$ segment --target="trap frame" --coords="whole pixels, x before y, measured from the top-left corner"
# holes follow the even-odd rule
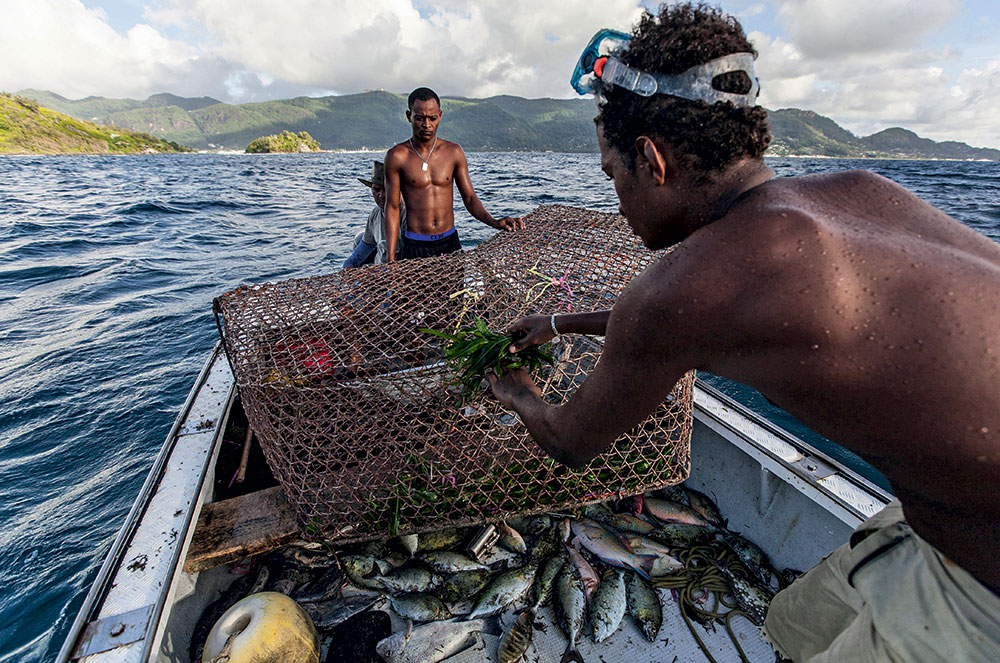
[[[610,309],[620,291],[663,252],[646,251],[621,216],[562,206],[542,206],[525,217],[525,230],[495,235],[472,249],[443,256],[340,271],[331,275],[240,287],[215,299],[213,308],[246,413],[273,473],[307,530],[328,540],[344,542],[499,520],[510,516],[558,510],[682,482],[689,473],[693,372],[686,375],[652,414],[582,469],[570,470],[540,450],[516,415],[499,404],[488,389],[469,400],[461,400],[451,369],[442,359],[440,339],[418,330],[422,327],[449,332],[480,317],[498,331],[525,314]],[[535,377],[546,401],[557,405],[568,399],[600,359],[604,339],[562,334],[547,349],[557,360]]]

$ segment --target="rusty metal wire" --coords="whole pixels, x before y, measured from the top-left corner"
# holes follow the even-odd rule
[[[693,373],[681,380],[660,408],[585,467],[571,471],[541,452],[515,414],[499,405],[489,392],[462,403],[441,356],[440,340],[417,329],[423,327],[449,331],[480,316],[497,331],[524,314],[608,309],[628,282],[660,255],[644,249],[620,216],[561,206],[544,206],[525,217],[526,230],[498,234],[470,250],[437,257],[342,271],[327,276],[240,287],[215,299],[215,312],[246,412],[274,474],[307,529],[329,540],[348,541],[498,520],[511,515],[556,510],[681,482],[688,476]],[[548,348],[558,361],[538,378],[545,400],[556,405],[567,400],[599,360],[603,339],[564,334]]]

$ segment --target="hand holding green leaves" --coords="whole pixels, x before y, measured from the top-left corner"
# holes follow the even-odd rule
[[[447,361],[456,371],[456,383],[461,385],[463,399],[473,398],[482,389],[482,381],[488,371],[492,370],[499,376],[510,370],[523,368],[533,373],[539,371],[544,363],[553,364],[555,359],[534,345],[516,353],[509,352],[509,346],[515,341],[513,337],[492,332],[481,318],[476,317],[474,325],[460,328],[451,334],[422,327],[420,331],[445,339],[444,354]]]

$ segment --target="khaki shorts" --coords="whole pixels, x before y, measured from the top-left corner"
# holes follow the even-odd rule
[[[950,663],[969,662],[1000,662],[1000,598],[910,530],[904,519],[898,499],[861,525],[846,543],[772,599],[763,634],[779,654],[798,663],[839,663],[937,661]]]

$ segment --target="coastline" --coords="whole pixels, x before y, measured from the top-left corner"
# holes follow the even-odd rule
[[[366,149],[352,150],[317,150],[309,152],[284,152],[250,153],[238,150],[199,150],[191,152],[119,153],[96,153],[64,152],[60,153],[0,152],[0,158],[12,157],[145,157],[205,155],[212,156],[230,156],[251,155],[256,157],[274,155],[295,155],[304,156],[324,154],[342,154],[346,155],[365,154],[385,154],[389,148],[379,149]],[[764,159],[812,159],[866,161],[915,161],[940,162],[1000,163],[1000,160],[970,158],[966,159],[920,156],[840,156],[805,154],[774,155],[765,153]],[[600,153],[595,151],[577,152],[553,152],[549,150],[467,150],[466,153],[489,154],[569,154],[575,155]]]

